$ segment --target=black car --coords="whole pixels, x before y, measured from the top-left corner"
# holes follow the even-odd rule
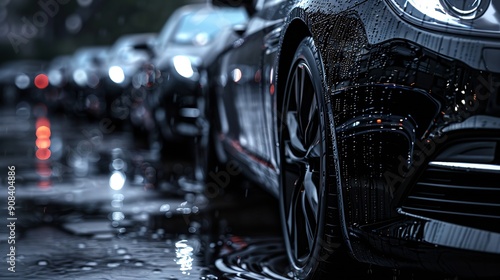
[[[213,193],[224,166],[234,172],[234,161],[238,162],[244,174],[265,187],[279,199],[284,237],[294,277],[301,279],[331,279],[332,275],[340,274],[347,260],[393,268],[420,269],[465,277],[500,276],[500,52],[500,1],[464,1],[442,0],[418,1],[395,0],[269,1],[218,1],[214,4],[230,6],[244,5],[252,16],[248,25],[230,49],[221,54],[211,71],[214,78],[212,104],[212,153],[227,164],[206,172],[209,190]]]
[[[184,141],[184,137],[198,137],[204,130],[203,116],[208,82],[206,70],[213,62],[219,52],[223,50],[231,40],[226,36],[234,36],[232,32],[226,32],[226,28],[244,24],[247,20],[247,15],[244,9],[227,7],[220,8],[207,4],[194,4],[184,6],[178,9],[171,15],[159,34],[154,50],[155,55],[150,66],[144,68],[154,75],[152,93],[148,95],[148,107],[154,117],[160,140],[164,143],[164,148],[171,143]]]
[[[79,48],[73,53],[70,65],[66,71],[69,78],[67,85],[69,98],[75,101],[70,110],[77,115],[88,116],[100,116],[106,113],[106,101],[104,97],[104,82],[108,74],[106,67],[106,62],[109,46],[85,46]]]
[[[108,72],[107,87],[112,90],[120,89],[121,90],[133,87],[138,88],[142,85],[133,82],[133,77],[142,70],[142,66],[152,58],[152,48],[156,37],[156,33],[139,33],[137,34],[129,34],[123,35],[116,40],[109,50],[106,62]]]
[[[144,95],[141,91],[142,84],[140,80],[140,75],[143,71],[143,66],[152,59],[153,53],[152,48],[156,37],[156,33],[136,33],[134,34],[126,34],[119,37],[111,47],[106,58],[105,67],[107,74],[104,80],[104,94],[107,106],[108,115],[117,121],[128,121],[131,116],[135,101],[139,99],[143,99]]]

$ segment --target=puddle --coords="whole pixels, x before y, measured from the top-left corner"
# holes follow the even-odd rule
[[[273,237],[262,239],[251,239],[247,241],[239,237],[231,237],[221,248],[221,257],[215,261],[215,266],[222,274],[225,279],[275,279],[279,280],[292,279],[289,274],[289,270],[284,269],[289,266],[284,246],[281,240]]]
[[[76,235],[50,227],[40,227],[29,231],[23,239],[19,240],[17,247],[18,253],[24,256],[22,260],[18,258],[16,266],[15,279],[139,279],[198,279],[202,277],[207,269],[200,258],[202,247],[200,240],[194,236],[175,236],[153,240],[147,237],[138,237],[134,235],[116,236],[107,240],[96,239],[91,236]],[[0,271],[0,278],[10,279],[14,275],[4,271]]]

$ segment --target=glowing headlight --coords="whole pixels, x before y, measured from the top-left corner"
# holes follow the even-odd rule
[[[174,67],[178,74],[182,76],[182,77],[189,78],[193,77],[194,73],[194,71],[193,66],[189,57],[181,55],[180,55],[173,57],[173,63]]]
[[[496,11],[497,6],[491,4],[491,0],[385,0],[395,11],[399,16],[406,20],[417,25],[440,29],[470,32],[471,31],[494,32],[500,32],[499,21],[496,15],[500,11]]]
[[[114,82],[118,84],[123,83],[125,79],[125,75],[123,70],[121,67],[117,66],[113,66],[109,68],[108,72],[110,79]]]
[[[48,74],[48,78],[51,85],[55,86],[59,86],[61,85],[63,81],[63,77],[62,73],[58,70],[50,70]]]
[[[72,77],[76,84],[80,86],[86,86],[88,78],[86,71],[82,69],[78,69],[74,71]]]
[[[30,79],[27,75],[23,73],[23,74],[18,75],[15,79],[15,84],[18,88],[23,90],[24,89],[28,88],[28,87],[30,83]]]

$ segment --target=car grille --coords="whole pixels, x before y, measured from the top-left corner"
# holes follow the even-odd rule
[[[496,232],[500,232],[500,165],[498,161],[498,145],[491,145],[492,142],[484,142],[483,147],[490,148],[489,157],[476,153],[473,162],[455,161],[460,157],[464,159],[472,156],[455,156],[454,161],[442,161],[443,157],[430,162],[418,181],[402,204],[402,210],[407,213],[452,223]]]

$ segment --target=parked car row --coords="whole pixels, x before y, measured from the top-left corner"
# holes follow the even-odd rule
[[[106,115],[110,108],[110,104],[119,94],[128,89],[131,84],[131,76],[136,74],[149,57],[149,52],[144,50],[144,44],[150,44],[155,34],[135,34],[120,37],[113,46],[86,46],[78,48],[73,54],[58,56],[49,61],[16,61],[2,65],[0,69],[4,104],[16,103],[22,100],[32,103],[42,102],[52,109],[64,109],[64,113],[80,115]],[[49,84],[45,87],[38,87],[34,79],[38,74],[47,77]]]
[[[188,5],[180,8],[173,13],[159,32],[123,35],[110,46],[83,46],[70,55],[61,55],[48,62],[41,62],[32,68],[33,73],[48,75],[49,86],[40,90],[34,84],[34,75],[27,72],[29,83],[20,87],[13,83],[11,77],[2,78],[2,71],[10,75],[20,75],[24,70],[8,64],[1,68],[0,77],[5,89],[3,95],[13,103],[24,100],[34,103],[43,102],[50,107],[61,109],[65,113],[88,117],[110,117],[115,120],[130,121],[137,138],[146,138],[149,142],[158,140],[164,148],[172,147],[187,140],[194,141],[206,130],[205,103],[209,88],[208,69],[215,60],[218,54],[231,45],[237,35],[232,31],[244,27],[249,17],[244,8],[218,7],[206,3]],[[14,99],[6,96],[15,95]],[[49,95],[54,97],[49,101]]]
[[[213,0],[213,5],[187,6],[176,11],[153,39],[149,35],[126,38],[143,38],[133,45],[117,41],[117,46],[106,50],[106,67],[81,66],[67,70],[69,84],[81,91],[86,110],[94,94],[100,109],[112,114],[127,110],[138,135],[159,139],[166,154],[188,140],[193,142],[197,178],[212,186],[220,183],[213,174],[231,174],[236,162],[243,175],[261,185],[274,195],[281,214],[283,234],[294,279],[329,279],[336,274],[350,274],[344,269],[363,264],[400,269],[416,269],[462,277],[500,277],[500,243],[500,61],[499,1],[470,1],[435,0],[423,1],[389,0],[331,1],[245,0],[235,1]],[[0,80],[15,80],[18,88],[35,77],[27,73],[6,79],[0,72]],[[122,98],[125,88],[141,92],[130,98]],[[94,65],[102,63],[97,54],[84,60]],[[122,96],[99,99],[113,92],[112,87]]]

